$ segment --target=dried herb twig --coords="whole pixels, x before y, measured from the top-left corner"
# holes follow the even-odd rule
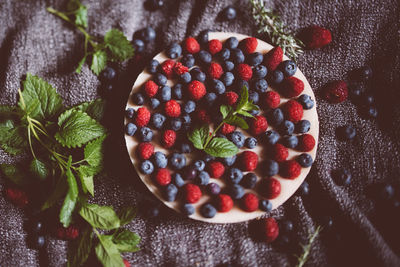
[[[311,232],[308,239],[308,243],[306,245],[302,244],[303,251],[302,255],[298,256],[296,256],[298,260],[298,265],[297,263],[296,267],[302,267],[307,262],[308,258],[309,257],[313,242],[315,241],[319,234],[322,230],[322,226],[318,226],[312,234]]]

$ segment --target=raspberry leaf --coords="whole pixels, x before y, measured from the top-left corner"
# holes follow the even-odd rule
[[[92,229],[90,227],[86,227],[81,236],[79,239],[68,246],[68,261],[67,265],[68,267],[79,266],[83,265],[86,261],[89,255],[93,245],[92,233]]]
[[[61,208],[59,218],[60,216],[60,221],[63,225],[64,227],[68,227],[70,224],[72,219],[72,215],[76,205],[79,191],[78,190],[78,186],[75,178],[70,168],[68,168],[66,172],[67,181],[69,189],[65,198],[63,204]]]
[[[84,102],[74,107],[76,109],[86,113],[95,120],[100,121],[103,117],[105,109],[105,101],[99,98],[98,99],[88,102]]]
[[[95,140],[90,142],[85,146],[84,151],[84,155],[86,162],[90,165],[94,167],[101,167],[103,159],[103,155],[102,150],[103,146],[103,142],[106,136],[104,135]]]
[[[36,158],[34,158],[31,163],[30,166],[30,172],[34,175],[41,180],[45,180],[47,177],[49,173],[49,172],[45,163],[41,161]]]
[[[141,239],[137,234],[125,229],[115,232],[112,239],[113,242],[117,247],[120,252],[135,252],[139,250],[140,248],[136,245],[138,245]]]
[[[98,235],[99,241],[100,241],[98,245],[97,245],[95,249],[96,255],[98,259],[103,265],[103,266],[110,267],[124,267],[125,265],[118,249],[117,245],[112,242],[112,236],[108,235]]]
[[[209,126],[207,125],[203,125],[203,126],[199,128],[195,128],[193,131],[188,133],[188,138],[193,144],[197,149],[203,149],[206,141],[209,136]]]
[[[96,228],[98,228],[106,230],[110,230],[115,229],[120,227],[120,221],[118,217],[112,208],[107,206],[101,206],[93,204],[84,203],[79,212],[82,217],[91,225]]]
[[[123,208],[117,212],[117,214],[120,220],[120,224],[123,225],[124,225],[132,221],[136,216],[137,211],[135,208],[131,207],[125,207]]]
[[[97,75],[98,75],[106,68],[107,60],[107,56],[106,52],[102,51],[103,50],[98,50],[93,54],[92,59],[91,70]]]
[[[87,170],[91,167],[84,165],[83,165],[78,168],[78,172],[82,187],[82,191],[85,193],[89,192],[93,197],[94,195],[94,186],[93,175],[90,170],[89,171]]]
[[[109,50],[111,54],[111,60],[114,61],[123,61],[133,56],[134,52],[134,50],[132,46],[125,36],[122,32],[116,29],[110,29],[106,34],[104,38],[104,41],[106,46]]]
[[[87,7],[84,5],[78,0],[70,0],[67,6],[68,11],[72,12],[75,16],[75,25],[84,27],[85,28],[86,28],[88,24],[87,11]]]
[[[211,139],[211,140],[206,148],[204,149],[206,153],[212,156],[217,157],[230,157],[237,154],[239,150],[238,149],[235,144],[228,140],[224,138],[217,138],[218,137]]]
[[[26,131],[25,127],[15,125],[14,121],[8,120],[0,123],[0,146],[3,150],[11,155],[15,155],[19,154],[25,150],[28,146],[26,135]]]

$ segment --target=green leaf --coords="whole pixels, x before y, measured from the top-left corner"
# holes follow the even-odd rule
[[[195,147],[199,149],[203,149],[204,148],[204,144],[209,135],[209,126],[206,124],[199,128],[195,128],[192,132],[188,133],[188,139],[192,142]]]
[[[90,165],[96,167],[102,165],[103,155],[102,150],[103,146],[103,142],[106,136],[104,135],[97,139],[88,143],[85,147],[84,152],[84,158],[88,163]]]
[[[243,86],[241,90],[241,93],[239,102],[236,108],[236,111],[238,111],[242,109],[248,102],[248,99],[249,95],[248,90],[246,86]]]
[[[84,144],[105,134],[105,129],[97,122],[84,112],[73,109],[70,109],[61,114],[58,120],[59,130],[55,135],[56,140],[62,145],[72,148],[76,147],[80,147]]]
[[[81,236],[77,241],[72,244],[68,246],[68,266],[74,267],[83,265],[86,261],[91,251],[93,243],[92,234],[92,230],[89,226],[83,232]]]
[[[107,62],[107,56],[106,52],[102,51],[103,50],[98,50],[93,54],[92,59],[91,70],[97,75],[98,75],[105,69]]]
[[[87,7],[81,4],[78,9],[74,12],[75,14],[75,24],[79,26],[81,26],[85,28],[88,26],[88,20],[87,11]]]
[[[77,73],[81,73],[81,68],[82,70],[83,64],[84,64],[86,60],[86,56],[84,56],[80,61],[78,64],[78,66],[75,71]]]
[[[117,214],[120,220],[120,226],[125,225],[131,222],[136,216],[137,212],[136,208],[132,207],[125,207],[123,208],[117,212]]]
[[[112,240],[113,242],[117,247],[120,252],[135,252],[139,250],[137,246],[140,242],[141,239],[139,235],[128,230],[124,229],[123,230],[116,232],[113,236]]]
[[[83,192],[85,193],[89,192],[93,197],[94,195],[94,183],[93,176],[81,176],[81,175],[79,176],[81,181],[82,187]]]
[[[94,204],[89,204],[85,203],[81,208],[79,212],[82,217],[90,224],[95,228],[99,228],[101,229],[108,230],[115,229],[120,227],[120,221],[118,217],[112,208],[107,206],[101,206]]]
[[[24,90],[20,93],[20,98],[18,104],[19,106],[26,114],[35,119],[42,120],[50,120],[56,117],[61,112],[63,108],[62,99],[53,87],[48,83],[42,79],[29,73],[27,73],[26,79],[23,83]]]
[[[258,106],[253,104],[254,103],[248,102],[242,109],[246,111],[257,110],[259,110],[259,107]]]
[[[6,164],[0,164],[0,169],[3,174],[12,182],[18,185],[25,185],[29,182],[28,181],[25,174],[22,170],[24,169],[22,167],[18,168],[18,166]]]
[[[134,53],[134,50],[131,44],[122,32],[116,29],[110,29],[106,34],[104,38],[105,44],[111,53],[111,60],[116,61],[123,61],[132,57]]]
[[[68,189],[68,185],[66,181],[63,176],[58,179],[58,180],[54,190],[52,192],[50,196],[43,205],[42,204],[41,210],[45,210],[51,207],[62,197],[66,194]]]
[[[234,143],[224,138],[212,138],[207,147],[204,150],[206,153],[212,156],[217,157],[230,157],[237,154],[239,150]]]
[[[220,111],[223,117],[224,120],[233,109],[231,106],[225,105],[221,105],[220,107]]]
[[[47,177],[49,173],[46,164],[36,158],[34,159],[33,159],[30,165],[30,169],[31,173],[41,180],[45,180]]]
[[[243,110],[240,110],[236,112],[239,114],[247,117],[255,118],[254,117],[254,116],[249,113],[248,112]]]
[[[16,126],[12,120],[8,120],[0,123],[0,147],[6,152],[12,155],[17,155],[24,151],[28,146],[26,135],[26,130],[21,126]]]
[[[81,165],[80,165],[77,170],[78,172],[81,176],[85,176],[89,177],[90,176],[94,176],[101,172],[101,171],[103,167],[102,165],[97,166]]]
[[[100,121],[103,117],[105,109],[105,102],[103,99],[99,98],[90,102],[84,102],[74,107],[74,108],[82,111],[86,113],[91,117],[97,121]]]
[[[63,225],[64,227],[68,227],[71,221],[73,212],[75,208],[77,202],[79,191],[77,183],[75,178],[70,168],[72,160],[72,159],[71,155],[68,161],[68,167],[66,172],[66,176],[69,189],[60,212],[60,221]]]
[[[117,247],[112,241],[112,236],[106,235],[98,235],[100,241],[98,245],[96,246],[95,251],[97,257],[100,262],[106,267],[124,267],[125,265],[119,251]]]
[[[235,115],[236,116],[232,116],[225,120],[225,122],[232,125],[237,126],[243,129],[248,129],[249,127],[245,120],[240,117]]]

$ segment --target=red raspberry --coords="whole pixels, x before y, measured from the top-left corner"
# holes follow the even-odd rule
[[[263,219],[262,223],[263,227],[264,239],[267,243],[271,243],[272,242],[278,237],[279,233],[279,227],[275,219],[271,217],[269,218],[267,218]]]
[[[193,203],[191,204],[198,202],[202,195],[202,193],[198,185],[192,184],[189,183],[184,186],[184,198],[187,203]]]
[[[196,116],[199,122],[204,123],[210,123],[211,121],[210,115],[208,113],[205,109],[198,109],[196,112]]]
[[[188,37],[184,42],[184,47],[187,52],[193,54],[198,53],[200,50],[200,46],[196,39],[192,37]]]
[[[280,103],[280,97],[278,93],[274,91],[270,91],[263,93],[261,97],[261,105],[265,108],[267,108],[274,109],[278,107]]]
[[[246,80],[247,81],[251,79],[253,73],[251,67],[249,65],[245,64],[242,63],[237,66],[237,70],[236,68],[238,74],[242,80]]]
[[[301,169],[301,167],[297,161],[293,160],[288,160],[281,163],[279,170],[280,175],[285,178],[292,179],[292,180],[296,178],[300,175]]]
[[[223,100],[225,104],[233,106],[237,101],[239,97],[238,94],[232,91],[231,91],[224,93],[223,98]]]
[[[251,151],[243,151],[239,156],[239,160],[238,160],[240,167],[242,170],[243,171],[252,171],[256,169],[258,162],[258,156],[255,152]]]
[[[151,114],[150,114],[149,110],[146,107],[142,107],[137,110],[135,120],[136,124],[138,127],[142,127],[147,125],[150,119]]]
[[[155,179],[158,185],[163,186],[165,186],[171,183],[171,175],[169,170],[165,168],[160,168],[157,172],[155,176]]]
[[[79,235],[79,229],[75,226],[72,225],[66,228],[65,228],[61,226],[58,227],[56,231],[56,234],[57,238],[64,240],[75,240]]]
[[[28,205],[29,201],[28,196],[26,192],[20,189],[16,188],[8,188],[5,190],[5,194],[8,200],[9,200],[15,205],[21,208],[22,208]]]
[[[208,41],[208,48],[209,52],[213,55],[221,51],[222,49],[222,44],[219,40],[215,39]]]
[[[138,149],[138,153],[140,158],[145,160],[150,158],[153,155],[154,151],[154,147],[151,143],[147,142],[143,142],[145,143],[140,143]]]
[[[169,100],[169,101],[165,103],[165,109],[164,109],[167,116],[175,118],[180,116],[181,112],[181,108],[179,103],[174,100]]]
[[[286,160],[289,154],[289,152],[287,148],[281,144],[277,143],[279,144],[275,144],[272,148],[272,157],[275,161],[280,162],[282,162]]]
[[[272,177],[267,177],[260,182],[260,190],[259,190],[261,195],[268,199],[274,199],[279,196],[279,195],[281,191],[281,186],[280,182],[276,179]]]
[[[315,140],[313,136],[309,134],[305,134],[300,136],[299,137],[299,141],[297,149],[300,151],[304,152],[308,152],[312,150],[314,148],[315,144]]]
[[[292,76],[284,79],[281,85],[281,91],[282,95],[288,98],[296,97],[301,94],[302,91],[303,93],[304,87],[304,82],[299,79],[293,76]]]
[[[266,118],[260,115],[256,116],[255,117],[255,118],[250,121],[250,131],[252,134],[252,135],[256,136],[266,131],[268,127],[268,124]]]
[[[225,194],[221,194],[217,196],[216,201],[216,206],[218,211],[221,212],[227,212],[231,210],[233,206],[233,202],[232,198],[228,195]]]
[[[174,67],[175,65],[175,61],[170,59],[168,59],[161,64],[161,68],[163,72],[167,77],[168,78],[172,78],[173,74]]]
[[[304,43],[307,49],[314,49],[321,48],[329,44],[332,40],[332,36],[330,30],[323,28],[319,26],[312,26],[305,29],[300,33],[300,37],[301,39]]]
[[[125,259],[123,259],[123,260],[125,267],[131,267],[130,263],[128,263],[130,262]]]
[[[173,146],[176,140],[176,132],[172,130],[165,130],[163,134],[162,141],[162,143],[165,148],[169,148]]]
[[[282,108],[284,114],[286,119],[293,122],[294,123],[296,123],[302,119],[303,115],[303,108],[301,104],[295,100],[290,100],[284,104]]]
[[[188,67],[184,66],[181,62],[176,62],[173,68],[173,70],[175,73],[175,74],[179,76],[189,71]]]
[[[266,54],[264,56],[264,64],[267,68],[270,71],[274,71],[282,61],[283,57],[283,53],[282,49],[278,46],[276,47],[275,47]]]
[[[220,64],[213,62],[212,62],[209,67],[208,69],[208,73],[211,78],[214,79],[218,79],[222,76],[223,72],[223,70]]]
[[[250,193],[246,193],[241,200],[243,202],[241,203],[243,209],[248,212],[252,212],[258,209],[258,205],[259,201],[258,197],[254,194]]]
[[[207,167],[209,173],[212,178],[219,178],[223,175],[225,171],[225,167],[224,166],[221,162],[217,161],[212,161],[214,162],[209,163]]]
[[[342,81],[335,81],[328,83],[325,87],[325,98],[331,103],[340,103],[346,100],[348,96],[348,90],[346,82]]]
[[[224,123],[220,130],[223,135],[226,135],[233,132],[236,128],[235,126],[225,123]]]
[[[195,80],[188,84],[188,89],[190,96],[193,100],[200,100],[206,93],[206,89],[203,83],[199,81]]]
[[[158,91],[158,86],[154,81],[150,80],[144,84],[144,89],[147,96],[151,98],[152,97],[156,95]]]
[[[254,53],[257,47],[258,43],[257,39],[253,37],[249,37],[244,39],[240,42],[240,46],[244,52],[248,54],[253,53]]]

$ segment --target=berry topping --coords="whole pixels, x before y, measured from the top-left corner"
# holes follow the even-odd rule
[[[155,179],[158,185],[159,184],[161,186],[165,186],[171,183],[171,175],[169,170],[165,168],[162,168],[158,170],[155,175]]]
[[[175,118],[180,116],[181,112],[181,108],[179,104],[179,103],[174,100],[171,100],[165,103],[165,114],[170,117]]]
[[[279,172],[282,177],[289,179],[293,179],[297,178],[300,174],[301,170],[301,167],[299,163],[294,160],[288,160],[283,162],[282,162],[279,169]]]
[[[303,115],[303,108],[301,104],[295,100],[290,100],[284,104],[282,108],[286,119],[294,123],[296,123],[300,121],[302,119]]]
[[[150,117],[151,115],[149,111],[146,107],[142,107],[137,110],[136,115],[135,122],[137,126],[142,127],[147,125],[150,120]]]
[[[257,39],[253,37],[249,37],[244,39],[240,42],[240,46],[243,51],[248,54],[254,53],[257,47],[258,43]]]
[[[281,91],[282,95],[288,98],[296,97],[302,93],[304,89],[304,82],[299,79],[295,77],[289,77],[284,79],[281,85]]]
[[[263,93],[261,96],[261,104],[260,102],[261,107],[267,108],[274,109],[278,107],[280,103],[280,97],[278,93],[274,91],[270,91]]]
[[[222,49],[222,44],[219,40],[215,39],[208,41],[208,48],[209,52],[213,55],[221,51]]]
[[[221,194],[216,197],[216,207],[219,212],[227,212],[231,210],[233,206],[233,202],[232,198],[228,195],[224,194]]]
[[[195,54],[199,52],[200,50],[200,46],[196,39],[192,37],[188,37],[184,42],[184,47],[187,52],[191,54]]]
[[[268,70],[270,71],[274,71],[282,61],[283,57],[283,53],[282,49],[278,46],[268,52],[264,57],[264,63]]]
[[[188,90],[190,97],[194,100],[198,100],[202,98],[206,93],[206,89],[203,83],[199,81],[195,80],[195,81],[190,82],[188,86]]]
[[[200,109],[198,110],[197,110],[196,114],[195,114],[199,122],[204,123],[210,123],[211,121],[211,119],[208,113],[205,109]]]
[[[241,200],[242,207],[244,211],[251,212],[257,210],[259,205],[259,201],[258,197],[254,194],[250,193],[246,193]]]
[[[225,104],[233,106],[237,101],[239,97],[238,94],[232,91],[228,91],[230,92],[226,92],[223,96],[223,101]]]
[[[272,242],[278,237],[279,233],[279,227],[275,219],[271,217],[269,218],[267,218],[263,219],[262,223],[263,227],[264,238],[267,243],[271,243]]]
[[[232,133],[234,130],[235,132],[236,127],[232,125],[225,123],[224,123],[220,130],[220,132],[224,135],[226,135]]]
[[[267,130],[268,126],[268,124],[266,118],[262,116],[258,115],[259,116],[255,116],[255,118],[250,121],[250,132],[255,136],[259,135],[263,133]]]
[[[176,62],[173,68],[174,73],[179,76],[183,75],[183,74],[188,72],[189,70],[189,68],[181,63],[182,62]]]
[[[214,162],[210,162],[207,167],[209,173],[212,178],[219,178],[223,175],[225,171],[225,167],[224,166],[221,162],[217,161],[212,161]]]
[[[313,136],[309,134],[306,134],[299,136],[298,139],[299,140],[297,148],[298,150],[304,152],[308,152],[312,150],[314,148],[315,144],[315,140]]]
[[[245,171],[252,171],[256,169],[258,162],[258,156],[255,152],[251,151],[243,151],[239,156],[239,164],[242,170]]]
[[[145,160],[150,158],[153,155],[154,151],[154,147],[151,143],[147,142],[143,142],[145,143],[141,143],[138,148],[138,154],[140,158]]]
[[[169,148],[171,147],[175,144],[176,138],[176,132],[172,130],[165,130],[162,137],[162,143],[165,148]]]
[[[169,59],[165,61],[161,64],[161,69],[164,74],[165,74],[167,78],[172,78],[173,74],[173,70],[175,65],[175,61],[170,59]]]
[[[214,79],[219,79],[223,73],[223,70],[220,64],[213,62],[212,62],[209,67],[208,69],[208,73],[211,78]]]
[[[283,145],[278,143],[279,144],[275,144],[272,148],[272,159],[273,159],[278,162],[282,162],[286,160],[289,154],[289,152],[287,148]]]
[[[147,96],[151,98],[152,97],[156,95],[158,91],[158,85],[154,82],[151,79],[144,84],[144,89]]]
[[[274,199],[279,196],[279,195],[281,191],[281,186],[280,182],[276,179],[272,177],[268,178],[266,178],[262,180],[260,184],[259,189],[261,195],[268,199]]]
[[[202,195],[202,193],[200,189],[197,185],[189,183],[184,186],[184,198],[187,203],[193,203],[191,204],[198,202]]]
[[[307,49],[314,49],[321,48],[331,43],[332,39],[331,33],[328,29],[318,26],[312,26],[305,29],[300,33],[300,37],[301,39],[304,43]]]
[[[335,81],[328,83],[325,88],[325,99],[331,103],[340,103],[346,100],[348,96],[348,90],[346,82],[342,81]]]
[[[251,79],[252,77],[253,72],[251,67],[249,65],[245,64],[242,63],[237,66],[237,72],[240,78],[243,80],[247,81]]]

